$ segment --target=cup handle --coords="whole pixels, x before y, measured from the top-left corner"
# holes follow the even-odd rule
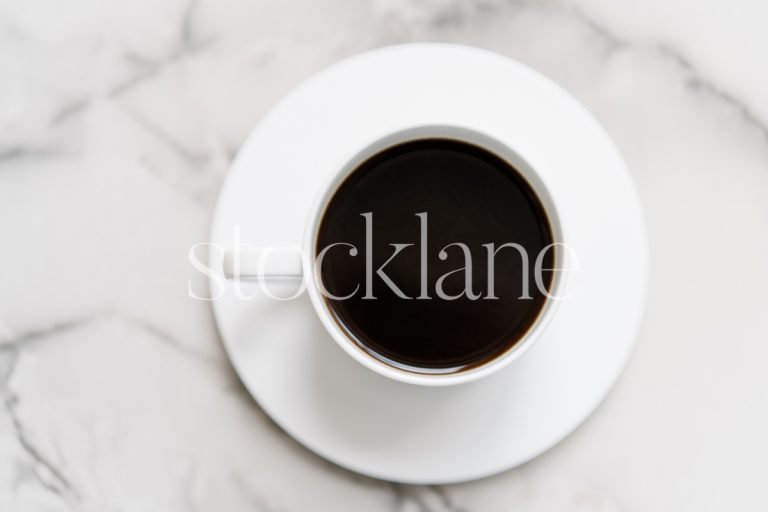
[[[294,278],[301,279],[303,274],[302,255],[299,248],[291,244],[285,244],[266,248],[256,247],[240,247],[230,248],[225,251],[223,259],[223,271],[226,278],[230,279],[241,278],[264,279],[279,279]]]

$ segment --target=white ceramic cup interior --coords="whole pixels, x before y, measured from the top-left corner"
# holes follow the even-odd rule
[[[494,373],[518,358],[540,338],[554,313],[558,303],[557,299],[547,298],[538,315],[525,334],[501,354],[484,363],[452,373],[419,372],[389,364],[371,355],[346,333],[337,321],[322,293],[314,258],[318,232],[327,206],[338,188],[358,166],[374,155],[388,148],[408,141],[437,138],[458,140],[484,148],[506,161],[521,174],[531,187],[541,202],[548,218],[554,242],[554,268],[561,269],[567,256],[561,224],[556,205],[540,177],[524,158],[507,145],[475,129],[453,125],[427,125],[410,127],[385,135],[373,141],[338,166],[338,170],[327,178],[309,212],[301,250],[290,247],[272,249],[268,267],[264,264],[263,249],[243,247],[226,251],[224,259],[224,274],[231,278],[302,278],[314,309],[328,333],[347,354],[366,367],[383,376],[406,383],[430,386],[440,386],[466,383]],[[559,297],[564,287],[565,272],[555,271],[549,292],[554,297]]]

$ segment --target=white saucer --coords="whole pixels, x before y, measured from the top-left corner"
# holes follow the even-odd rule
[[[631,178],[613,144],[591,115],[564,91],[543,76],[507,58],[481,50],[452,45],[418,44],[379,49],[344,61],[320,73],[289,94],[260,124],[239,152],[220,196],[212,231],[212,242],[230,246],[234,226],[242,227],[242,241],[264,246],[277,242],[301,243],[306,216],[323,178],[366,143],[407,125],[463,123],[511,144],[542,176],[560,206],[569,239],[580,260],[580,270],[570,278],[576,294],[563,302],[543,338],[520,359],[498,373],[474,383],[449,387],[420,387],[389,380],[361,366],[341,350],[320,325],[306,295],[285,303],[261,296],[249,301],[237,299],[229,285],[213,307],[224,345],[241,380],[263,409],[287,432],[312,451],[344,467],[374,477],[407,483],[448,483],[486,476],[516,466],[547,450],[572,431],[595,409],[617,378],[631,350],[644,308],[647,282],[647,241],[641,209]],[[220,269],[221,253],[211,250],[212,268]]]

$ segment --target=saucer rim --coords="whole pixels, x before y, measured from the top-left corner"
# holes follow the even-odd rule
[[[286,425],[279,419],[280,414],[259,398],[259,393],[251,388],[246,375],[249,369],[242,368],[241,361],[225,337],[221,304],[213,303],[214,316],[221,335],[223,347],[245,387],[262,408],[283,430],[304,447],[341,467],[379,479],[412,484],[444,484],[470,481],[487,477],[523,464],[540,455],[561,442],[584,423],[604,401],[611,391],[626,365],[641,327],[646,306],[649,283],[649,252],[645,222],[637,191],[633,188],[633,207],[638,210],[639,216],[635,219],[642,243],[636,264],[641,275],[639,309],[634,316],[634,324],[623,334],[629,339],[620,362],[609,379],[610,384],[605,387],[600,394],[595,396],[590,404],[584,406],[580,415],[545,445],[536,447],[523,455],[519,455],[506,464],[501,464],[474,471],[458,471],[455,477],[423,478],[401,477],[385,472],[380,472],[365,465],[346,460],[308,440],[295,425]],[[423,50],[457,51],[491,55],[500,58],[549,83],[580,108],[595,124],[603,137],[603,143],[608,145],[618,155],[616,147],[589,112],[556,84],[539,73],[505,57],[486,50],[450,44],[426,43],[415,43],[382,48],[351,57],[320,72],[316,77],[331,72],[339,66],[347,66],[360,59],[368,58],[376,54],[392,52],[419,52]],[[243,161],[245,152],[242,148],[234,161],[220,193],[219,202],[227,195],[229,183],[235,170],[244,167]],[[220,206],[218,202],[211,229],[211,239],[216,240],[220,221]],[[271,111],[254,131],[243,146],[244,149],[270,119]],[[286,97],[308,85],[306,81]],[[620,170],[630,177],[626,165]]]

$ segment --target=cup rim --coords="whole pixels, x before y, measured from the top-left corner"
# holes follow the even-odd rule
[[[385,133],[375,138],[338,165],[338,170],[327,177],[317,194],[308,216],[303,239],[305,257],[303,261],[304,279],[313,308],[326,330],[334,340],[347,354],[367,368],[381,375],[404,383],[428,386],[445,386],[467,383],[495,373],[505,367],[528,351],[542,335],[559,305],[559,300],[547,297],[535,319],[521,337],[503,352],[482,364],[452,373],[419,373],[396,367],[372,356],[347,335],[338,323],[320,291],[313,262],[317,235],[327,206],[338,188],[355,169],[371,156],[401,143],[423,139],[448,139],[473,144],[493,153],[507,162],[525,179],[543,205],[555,246],[554,256],[555,268],[562,268],[566,254],[559,246],[565,243],[562,224],[558,209],[549,189],[528,161],[507,144],[477,128],[453,124],[430,123],[409,126]],[[556,297],[564,289],[567,272],[555,272],[549,293]]]

